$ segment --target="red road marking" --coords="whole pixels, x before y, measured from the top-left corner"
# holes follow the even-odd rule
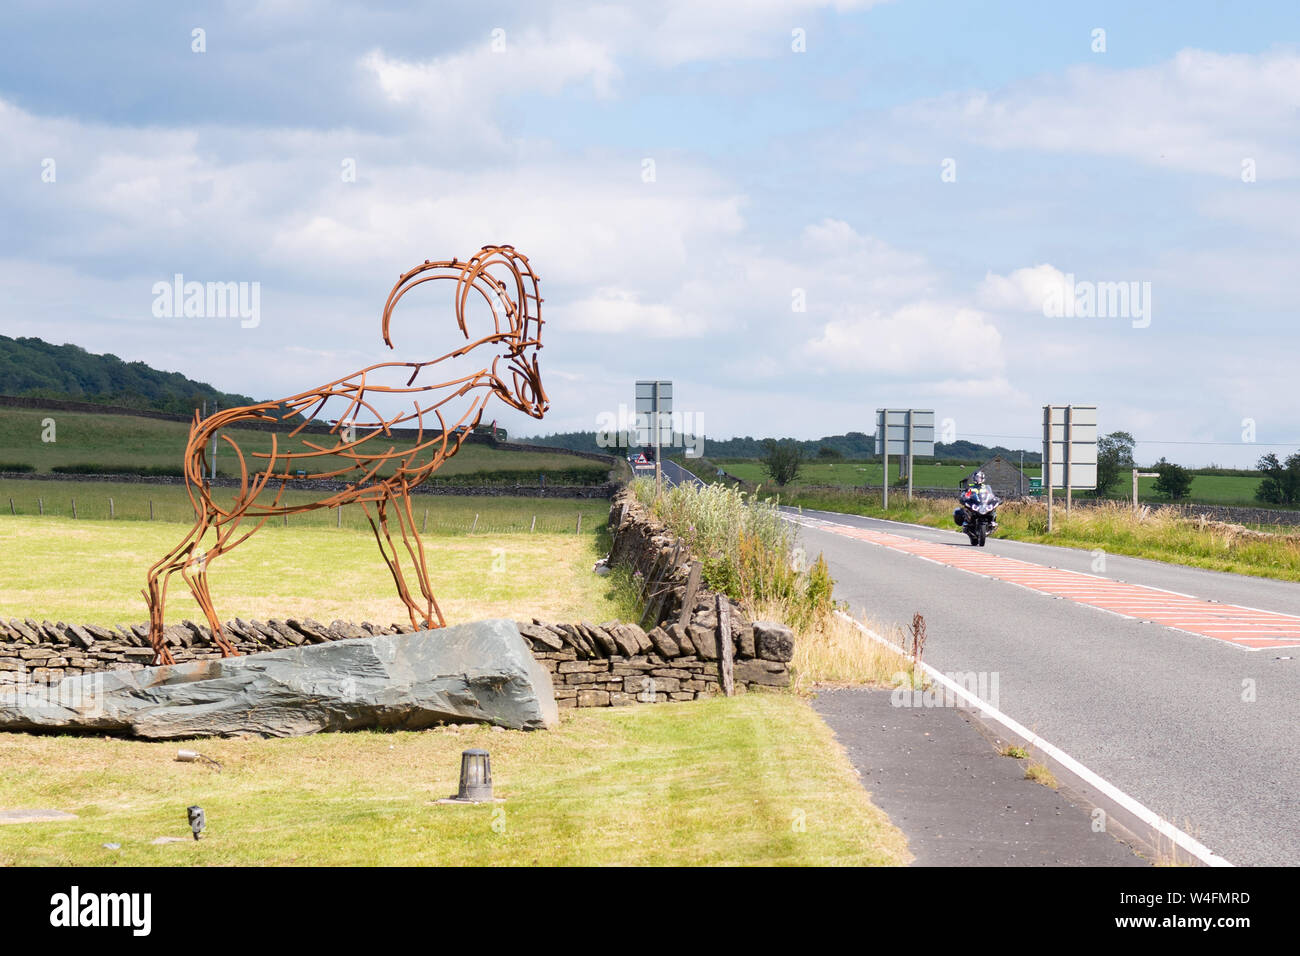
[[[885,532],[813,520],[811,526],[939,563],[1129,617],[1227,642],[1248,649],[1300,647],[1300,616],[1211,602],[1151,587],[1123,583],[1080,572],[1050,568],[986,552],[919,540]]]

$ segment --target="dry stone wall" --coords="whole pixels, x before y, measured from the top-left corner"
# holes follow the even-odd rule
[[[785,625],[751,621],[740,606],[700,585],[699,565],[683,544],[625,491],[611,503],[612,564],[626,564],[639,572],[646,607],[642,622],[552,623],[536,619],[516,623],[537,658],[552,676],[557,703],[563,707],[606,706],[694,699],[719,694],[788,686],[795,638]],[[27,681],[49,682],[94,671],[149,666],[153,657],[146,624],[85,625],[0,617],[0,684]],[[409,625],[380,625],[336,620],[327,625],[308,618],[260,621],[235,618],[224,625],[226,636],[243,655],[344,639],[412,631]],[[166,626],[164,637],[177,663],[220,657],[208,627],[188,620]]]

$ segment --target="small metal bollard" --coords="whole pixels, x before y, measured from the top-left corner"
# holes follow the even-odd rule
[[[205,816],[202,807],[195,805],[187,808],[188,821],[195,840],[197,841],[205,827]]]

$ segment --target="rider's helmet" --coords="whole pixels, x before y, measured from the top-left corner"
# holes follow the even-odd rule
[[[985,476],[981,469],[980,471],[975,472],[972,478],[972,484],[978,486],[985,484]]]

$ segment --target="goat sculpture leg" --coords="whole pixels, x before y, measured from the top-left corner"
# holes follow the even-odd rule
[[[401,600],[406,604],[412,627],[419,630],[419,625],[416,618],[417,609],[410,597],[400,563],[399,556],[388,529],[386,510],[390,499],[384,497],[375,502],[378,521],[371,515],[368,503],[362,502],[363,509],[372,528],[382,556],[388,566]]]
[[[149,639],[154,652],[153,665],[174,664],[174,659],[167,647],[164,635],[164,608],[168,584],[171,576],[182,569],[190,558],[194,546],[197,542],[196,531],[201,536],[202,523],[198,523],[177,546],[150,568],[144,593],[150,615],[149,628]]]
[[[212,561],[221,553],[219,546],[208,552],[199,551],[199,558],[191,558],[181,567],[181,573],[196,601],[202,609],[210,627],[214,643],[220,648],[222,657],[240,656],[239,652],[226,638],[211,598],[208,581],[207,573]]]
[[[397,518],[403,534],[403,539],[416,571],[421,592],[426,602],[425,608],[420,611],[426,628],[431,629],[446,627],[445,620],[433,594],[428,572],[426,552],[416,527],[409,493],[404,492],[395,501]],[[411,544],[412,538],[415,542],[415,548]]]

